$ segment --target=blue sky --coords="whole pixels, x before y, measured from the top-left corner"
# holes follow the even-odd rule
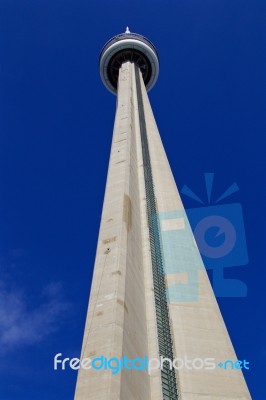
[[[0,250],[0,399],[5,400],[72,400],[76,377],[73,371],[53,372],[53,356],[59,352],[71,357],[79,356],[97,240],[111,140],[116,98],[106,91],[100,80],[98,69],[98,55],[105,42],[114,35],[124,31],[127,24],[133,32],[141,33],[153,41],[160,55],[160,76],[149,96],[177,184],[180,189],[186,184],[205,200],[206,196],[203,173],[215,172],[213,194],[215,199],[234,181],[241,189],[223,203],[242,203],[249,258],[248,265],[228,268],[225,273],[227,277],[243,280],[248,288],[248,298],[222,298],[218,300],[239,359],[248,359],[251,368],[245,375],[254,400],[266,400],[266,389],[262,382],[266,353],[265,298],[265,147],[265,92],[263,86],[265,75],[265,31],[263,21],[264,4],[256,0],[141,0],[130,1],[38,0],[1,0],[0,5]],[[189,208],[197,206],[194,201],[183,196],[185,206]]]

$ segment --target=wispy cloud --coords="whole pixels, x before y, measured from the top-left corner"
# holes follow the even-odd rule
[[[0,279],[0,352],[17,348],[22,346],[35,344],[40,342],[53,333],[59,328],[62,317],[70,307],[70,304],[65,300],[61,284],[57,282],[52,282],[45,286],[39,296],[32,303],[32,296],[17,288],[10,288]]]

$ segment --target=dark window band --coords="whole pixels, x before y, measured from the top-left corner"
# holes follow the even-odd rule
[[[158,339],[159,355],[169,359],[173,362],[173,348],[171,335],[167,300],[166,295],[163,263],[160,240],[160,235],[158,217],[157,213],[152,173],[149,150],[146,126],[140,78],[140,71],[137,65],[135,64],[136,85],[141,139],[143,160],[146,199],[150,242],[154,293]],[[175,371],[174,368],[171,370],[168,363],[164,363],[164,367],[161,371],[162,385],[163,400],[178,400],[178,395]]]

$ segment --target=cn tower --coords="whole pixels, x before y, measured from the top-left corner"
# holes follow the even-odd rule
[[[128,364],[115,373],[111,368],[104,367],[79,369],[74,400],[247,400],[251,398],[240,368],[219,368],[219,362],[230,360],[235,363],[237,358],[217,303],[186,216],[165,152],[153,114],[147,92],[153,88],[159,76],[159,57],[155,46],[146,38],[127,29],[125,33],[119,34],[108,41],[101,51],[99,65],[101,79],[108,90],[117,96],[116,110],[107,180],[87,316],[80,360],[89,359],[88,363],[97,357],[99,366],[103,358],[114,361],[124,359],[155,360],[151,368],[134,368]],[[162,356],[166,360],[160,368],[153,367]],[[169,86],[172,78],[169,72]],[[164,66],[166,74],[169,66]]]

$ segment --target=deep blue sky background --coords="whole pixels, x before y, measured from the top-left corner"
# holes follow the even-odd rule
[[[246,266],[234,268],[226,274],[245,281],[248,287],[248,298],[218,299],[222,312],[239,358],[250,360],[250,370],[245,375],[254,400],[266,400],[266,387],[263,381],[266,355],[265,300],[265,111],[265,52],[265,18],[263,0],[141,0],[130,1],[60,0],[1,0],[0,5],[0,291],[0,396],[1,400],[72,400],[76,376],[73,371],[53,372],[53,355],[60,352],[67,356],[79,356],[100,219],[115,110],[115,97],[108,93],[100,81],[98,70],[98,56],[102,46],[111,36],[124,31],[127,24],[133,32],[141,33],[153,41],[159,51],[161,66],[159,79],[150,96],[162,138],[179,188],[186,184],[206,200],[203,172],[215,172],[214,193],[215,199],[235,180],[241,189],[226,202],[242,202],[250,263]],[[185,207],[196,207],[196,203],[184,197]]]

